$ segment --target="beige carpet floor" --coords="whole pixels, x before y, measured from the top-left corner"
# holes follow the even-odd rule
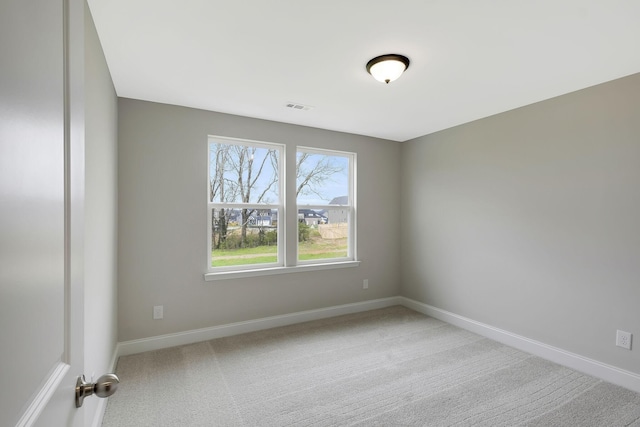
[[[630,391],[533,356],[402,307],[389,308],[343,316],[123,357],[118,361],[117,372],[121,380],[118,392],[108,400],[103,427],[152,426],[565,426],[640,426],[640,394]]]

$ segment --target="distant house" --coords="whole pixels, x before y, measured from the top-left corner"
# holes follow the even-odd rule
[[[326,215],[330,224],[334,224],[347,223],[348,221],[349,209],[340,207],[341,206],[348,205],[349,201],[348,196],[340,196],[336,197],[330,201],[330,205],[338,205],[335,209],[331,209],[327,211]]]
[[[310,209],[298,209],[298,218],[299,222],[304,222],[306,225],[313,226],[320,224],[324,224],[328,223],[328,218],[321,212]]]
[[[257,210],[252,210],[248,219],[248,225],[254,227],[275,227],[277,224],[277,210],[265,209],[259,209]],[[229,222],[238,225],[242,224],[243,219],[242,217],[242,209],[233,209],[226,212]]]
[[[277,216],[269,209],[261,209],[257,210],[254,210],[250,216],[248,221],[250,226],[267,227],[271,227],[277,223]]]

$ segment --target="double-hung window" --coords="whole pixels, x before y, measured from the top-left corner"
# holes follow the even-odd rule
[[[355,154],[307,147],[296,147],[295,151],[286,145],[209,136],[208,186],[208,273],[217,273],[249,272],[253,270],[259,273],[288,270],[298,266],[337,265],[356,260],[355,229]]]
[[[258,265],[265,267],[282,265],[283,252],[277,236],[282,235],[283,224],[280,220],[283,210],[282,160],[284,147],[280,145],[219,138],[209,138],[209,238],[210,269],[233,270]]]
[[[355,245],[354,224],[355,220],[354,187],[354,154],[302,147],[298,147],[296,155],[296,196],[298,216],[298,264],[306,264],[332,260],[353,260],[355,256]]]

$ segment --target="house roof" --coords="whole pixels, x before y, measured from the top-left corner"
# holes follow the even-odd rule
[[[334,205],[347,205],[348,203],[348,196],[340,196],[332,199],[329,203],[329,204]]]

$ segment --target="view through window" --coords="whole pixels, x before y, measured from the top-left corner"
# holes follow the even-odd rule
[[[355,154],[298,147],[296,151],[295,173],[285,173],[284,157],[285,149],[284,145],[217,137],[209,137],[209,193],[208,198],[210,271],[231,271],[310,263],[323,263],[355,259],[354,228],[354,186]],[[297,209],[287,218],[284,176],[295,181]],[[285,260],[285,246],[297,245],[298,258],[294,262]],[[297,223],[298,234],[282,240],[287,221]]]
[[[298,213],[298,258],[299,262],[333,259],[350,258],[350,235],[351,229],[349,225],[353,214],[351,207],[353,198],[351,185],[352,167],[352,155],[348,154],[315,150],[310,148],[298,148],[296,161],[296,194]]]

